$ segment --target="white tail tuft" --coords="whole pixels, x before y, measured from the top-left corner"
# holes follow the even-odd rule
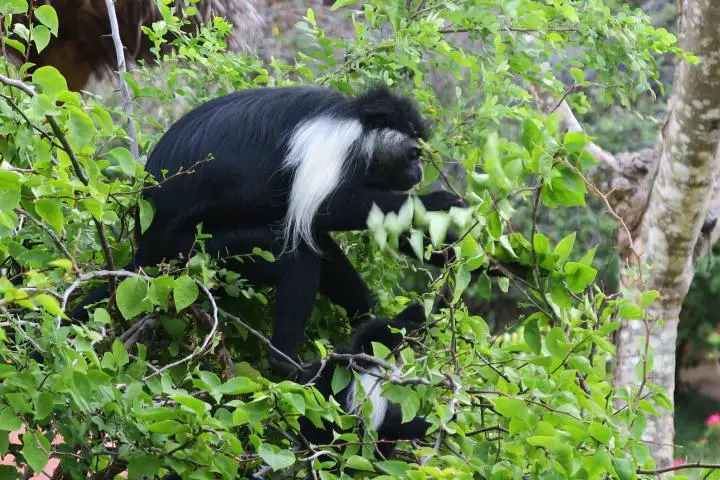
[[[370,426],[372,430],[377,430],[382,424],[385,419],[388,410],[389,402],[386,398],[382,396],[382,371],[378,368],[373,368],[370,373],[360,373],[359,378],[360,383],[365,394],[371,403],[372,407],[372,413],[370,421]],[[356,410],[360,408],[362,404],[357,402],[355,381],[353,379],[347,394],[347,404],[349,408],[348,414],[357,414]]]
[[[361,137],[363,130],[361,123],[355,119],[339,119],[323,116],[305,121],[296,128],[291,137],[287,156],[283,166],[295,169],[284,227],[285,250],[294,251],[303,240],[313,251],[318,251],[312,233],[313,221],[321,205],[334,191],[340,183],[347,167],[348,155],[354,143]]]

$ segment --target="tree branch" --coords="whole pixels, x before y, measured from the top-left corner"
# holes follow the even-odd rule
[[[134,159],[138,162],[139,156],[139,152],[137,140],[137,133],[135,127],[132,101],[129,88],[122,74],[127,72],[123,45],[120,36],[118,22],[114,5],[114,0],[105,0],[111,27],[111,35],[113,40],[118,66],[118,76],[124,111],[127,117],[128,127],[128,131],[130,138],[130,148]]]
[[[49,235],[57,247],[72,264],[74,273],[79,271],[77,264],[74,258],[67,248],[51,227],[41,220],[35,217],[21,208],[15,208],[14,211],[19,214],[24,216],[33,223],[37,225]]]
[[[76,175],[85,186],[89,186],[89,180],[78,158],[69,143],[65,135],[54,117],[46,114],[46,118],[54,134],[59,141],[70,160]],[[110,270],[115,270],[112,254],[105,230],[104,223],[93,218],[94,223],[100,239],[107,269]],[[32,97],[37,95],[33,88],[18,80],[12,79],[0,74],[0,83],[10,87],[18,89]],[[114,290],[114,284],[111,280],[111,290]]]

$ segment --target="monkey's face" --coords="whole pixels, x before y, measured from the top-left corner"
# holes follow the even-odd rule
[[[372,188],[391,191],[408,191],[423,180],[423,170],[420,156],[421,152],[418,142],[414,139],[403,136],[398,136],[390,141],[382,138],[376,143],[365,179],[365,185]]]

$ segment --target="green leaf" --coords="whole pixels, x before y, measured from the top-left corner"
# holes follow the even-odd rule
[[[149,310],[152,306],[148,296],[148,287],[145,281],[138,277],[130,277],[121,282],[117,289],[116,296],[116,303],[121,313],[125,319],[130,319],[140,314]]]
[[[35,201],[35,207],[36,211],[41,218],[43,220],[58,233],[62,234],[63,229],[64,217],[61,209],[59,200],[42,198]]]
[[[236,395],[249,393],[257,391],[259,388],[258,384],[246,377],[234,377],[223,384],[213,389],[213,392],[225,395]]]
[[[576,370],[584,374],[589,374],[592,369],[592,365],[590,361],[587,357],[579,355],[574,355],[569,358],[568,362],[570,366],[571,366]]]
[[[532,351],[536,354],[540,354],[542,346],[541,345],[541,339],[539,327],[537,319],[533,319],[526,324],[524,328],[524,338],[526,343]]]
[[[34,302],[41,306],[44,310],[53,315],[59,316],[66,319],[68,318],[62,310],[58,300],[54,297],[47,294],[40,294],[33,297]]]
[[[401,423],[406,423],[412,421],[417,415],[420,405],[420,400],[417,393],[413,389],[409,389],[405,392],[407,393],[404,399],[400,404],[401,408],[402,418]]]
[[[165,275],[153,279],[149,288],[148,297],[153,303],[167,309],[170,295],[175,287],[175,279]]]
[[[176,311],[179,312],[186,308],[196,301],[199,295],[199,290],[197,285],[193,279],[186,275],[183,276],[176,279],[173,291],[173,295]]]
[[[522,124],[521,144],[531,153],[537,144],[540,143],[542,134],[541,130],[535,120],[530,117],[526,117]]]
[[[15,39],[10,38],[6,38],[5,41],[6,46],[7,46],[11,47],[19,52],[24,56],[26,52],[26,48],[24,44],[21,42]]]
[[[176,394],[171,396],[172,399],[178,403],[194,411],[199,414],[204,414],[210,410],[210,406],[205,402],[190,395],[186,394]]]
[[[477,291],[480,297],[488,300],[491,298],[492,290],[492,284],[487,272],[483,272],[476,281],[476,285]]]
[[[28,11],[28,4],[26,0],[0,0],[0,14],[3,15],[24,13]]]
[[[563,358],[569,349],[569,347],[562,329],[558,327],[553,327],[546,337],[546,345],[549,351],[554,357]]]
[[[295,455],[291,450],[285,449],[281,449],[273,444],[262,443],[258,450],[258,454],[263,460],[266,463],[275,471],[281,470],[289,467],[295,463]]]
[[[171,435],[186,429],[184,425],[177,421],[168,419],[157,422],[151,424],[147,427],[149,431],[160,434]]]
[[[484,150],[484,166],[485,170],[490,176],[490,186],[502,190],[508,190],[513,186],[503,168],[499,152],[499,140],[497,132],[493,131],[488,135]]]
[[[622,318],[632,320],[642,319],[643,315],[643,310],[636,305],[629,303],[625,303],[620,306],[618,314]]]
[[[135,161],[131,153],[127,148],[121,147],[116,147],[109,151],[108,151],[106,155],[111,158],[117,163],[121,170],[125,175],[132,176],[135,172]]]
[[[330,7],[332,11],[354,4],[356,0],[336,0],[334,4]]]
[[[342,366],[338,366],[335,370],[332,377],[331,386],[333,394],[336,394],[348,386],[348,385],[351,380],[351,374],[350,370]]]
[[[34,472],[39,473],[43,471],[49,460],[49,454],[51,447],[46,438],[38,433],[34,432],[27,432],[21,436],[23,445],[22,452],[24,459]]]
[[[19,205],[21,198],[21,187],[16,174],[9,172],[0,172],[0,211],[4,211],[8,212],[11,211]]]
[[[162,456],[153,456],[141,454],[131,456],[128,465],[128,480],[135,480],[145,477],[154,478],[159,468],[163,466],[164,460]]]
[[[591,436],[605,445],[609,445],[609,443],[613,436],[611,428],[608,427],[597,422],[592,422],[588,428],[588,432]]]
[[[45,390],[33,394],[33,403],[35,420],[42,420],[48,417],[53,412],[54,406],[54,396],[49,392]]]
[[[252,255],[262,257],[265,261],[269,262],[273,262],[275,261],[275,257],[272,252],[264,250],[258,247],[254,247],[252,251]]]
[[[471,280],[471,273],[464,268],[460,267],[455,274],[455,281],[452,304],[456,304],[460,299],[462,294],[468,286]]]
[[[409,465],[407,463],[399,461],[385,461],[381,462],[377,462],[376,466],[382,470],[395,478],[402,478],[409,469]]]
[[[352,455],[347,459],[346,464],[347,466],[356,470],[362,471],[366,471],[375,472],[374,468],[371,462],[364,458],[357,455]]]
[[[116,338],[112,345],[112,351],[117,367],[121,367],[127,365],[129,362],[129,356],[127,351],[124,345],[120,340]]]
[[[13,431],[17,430],[21,428],[23,424],[21,420],[17,416],[11,408],[8,407],[0,411],[0,431]]]
[[[66,109],[68,113],[68,128],[67,137],[73,149],[77,150],[81,150],[86,147],[92,145],[94,142],[96,132],[94,124],[88,115],[81,109],[71,105],[67,105]]]
[[[444,212],[427,212],[426,217],[429,223],[428,229],[431,241],[434,247],[438,248],[442,246],[444,240],[450,223],[450,218],[448,214]]]
[[[57,94],[68,90],[67,82],[59,71],[55,68],[51,66],[42,66],[33,72],[32,79],[33,83],[41,88],[43,93],[49,95]]]
[[[47,26],[41,25],[35,25],[32,30],[32,38],[36,47],[37,53],[41,52],[46,48],[50,41],[51,35],[50,31]]]
[[[552,450],[560,446],[563,440],[557,436],[537,435],[535,436],[531,436],[527,438],[527,442],[529,445],[546,448]]]
[[[59,23],[57,14],[54,8],[50,5],[42,5],[34,9],[33,13],[36,19],[40,21],[44,25],[51,31],[53,35],[58,36],[58,27]]]
[[[509,418],[518,418],[523,420],[528,418],[529,414],[528,406],[522,400],[513,398],[499,397],[494,400],[495,407],[499,414]]]
[[[568,153],[576,153],[582,151],[585,147],[586,141],[586,137],[584,133],[580,132],[567,132],[564,137],[563,142],[565,148]]]
[[[572,233],[563,238],[556,246],[553,252],[557,263],[561,265],[564,264],[567,259],[572,251],[576,237],[576,232],[572,232]]]
[[[108,311],[104,308],[99,308],[95,309],[93,316],[93,320],[98,323],[105,325],[109,325],[112,321]]]
[[[593,282],[597,274],[597,270],[582,263],[572,262],[566,263],[564,268],[566,276],[565,279],[569,290],[574,293],[580,293]]]
[[[544,235],[540,233],[535,233],[533,240],[533,244],[535,252],[539,255],[549,252],[550,246],[550,242],[548,238]]]
[[[0,457],[4,457],[7,452],[9,448],[9,431],[0,430]],[[3,472],[0,471],[0,479],[11,478],[14,480],[18,478],[17,471],[13,468],[12,472],[16,475],[12,476],[3,476]]]
[[[655,290],[648,291],[642,292],[641,297],[641,309],[645,309],[655,301],[659,295],[659,291]]]
[[[630,460],[622,458],[613,458],[612,463],[618,476],[619,480],[634,480],[637,478],[636,471],[633,464]]]
[[[411,234],[410,241],[411,246],[415,254],[419,260],[423,260],[424,244],[424,235],[422,231],[417,230],[413,230]],[[18,193],[18,202],[19,200],[19,191]]]
[[[48,265],[54,267],[61,268],[68,272],[72,271],[72,263],[69,259],[63,258],[64,259],[59,259],[48,262]]]
[[[372,341],[371,345],[373,349],[373,356],[383,359],[390,359],[392,356],[392,352],[387,346],[382,343]]]

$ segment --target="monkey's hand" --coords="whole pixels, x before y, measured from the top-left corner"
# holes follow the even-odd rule
[[[440,190],[423,195],[419,197],[425,207],[429,211],[446,211],[453,207],[459,207],[463,208],[468,206],[468,204],[463,198],[459,197],[452,193]]]

